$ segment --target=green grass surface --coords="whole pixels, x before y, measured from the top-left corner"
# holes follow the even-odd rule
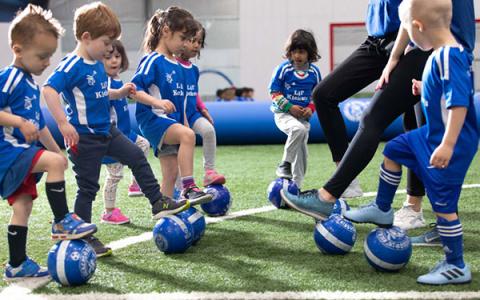
[[[316,247],[313,238],[314,223],[311,218],[286,210],[279,210],[247,216],[214,224],[208,224],[205,235],[198,245],[190,248],[186,253],[168,256],[158,251],[153,241],[144,242],[116,251],[112,257],[99,259],[95,275],[87,285],[75,288],[64,288],[53,282],[34,292],[41,293],[82,293],[86,292],[135,293],[184,291],[301,291],[324,290],[369,291],[442,291],[479,290],[480,244],[480,228],[478,199],[480,189],[467,189],[462,192],[460,208],[465,236],[465,258],[472,266],[474,280],[471,284],[462,286],[432,287],[417,285],[415,281],[416,277],[426,272],[443,255],[440,248],[415,248],[410,263],[399,273],[389,274],[377,272],[368,265],[363,255],[363,239],[374,227],[370,225],[357,225],[358,239],[351,253],[344,256],[329,256],[321,254]],[[275,177],[274,172],[282,152],[282,145],[267,146],[219,146],[217,158],[218,170],[227,175],[227,185],[233,197],[231,212],[268,205],[266,197],[266,187]],[[144,198],[127,198],[126,191],[131,174],[125,169],[125,179],[119,184],[118,205],[132,220],[132,224],[120,226],[98,224],[100,230],[96,235],[105,243],[140,234],[153,228],[148,201]],[[54,244],[50,240],[50,213],[42,182],[39,186],[41,196],[35,202],[29,229],[28,254],[45,266],[48,250]],[[309,167],[304,185],[305,189],[321,186],[333,172],[334,168],[328,148],[325,144],[309,145]],[[379,150],[371,163],[359,178],[364,191],[375,191],[378,183],[378,170],[382,157]],[[5,201],[0,212],[0,220],[4,237],[0,245],[0,262],[9,259],[6,238],[6,227],[11,211]],[[475,158],[465,183],[480,183],[480,160]],[[76,185],[70,169],[67,174],[69,203],[72,208]],[[98,221],[103,207],[102,196],[100,192],[94,204],[93,219]],[[201,157],[201,148],[197,148],[195,173],[198,183],[202,180]],[[160,168],[158,160],[150,156],[150,164],[160,179]],[[425,201],[426,220],[433,221],[430,205]],[[393,204],[399,208],[406,196],[398,195]],[[364,198],[348,202],[353,206],[370,201]],[[415,230],[411,234],[418,234],[423,230]],[[403,179],[401,189],[406,185]],[[0,289],[6,285],[2,281]],[[102,184],[105,173],[103,169]]]

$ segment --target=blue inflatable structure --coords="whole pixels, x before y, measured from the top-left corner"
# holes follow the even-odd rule
[[[253,144],[279,144],[284,143],[286,139],[286,135],[277,128],[275,124],[272,112],[270,110],[270,101],[259,101],[255,102],[207,102],[206,105],[214,119],[218,145]],[[351,140],[357,129],[362,115],[369,103],[370,99],[358,98],[353,98],[345,101],[340,104],[340,109],[345,121],[348,135]],[[309,142],[314,143],[325,142],[325,136],[315,113],[310,120],[311,128]],[[42,107],[46,123],[57,143],[63,147],[63,139],[58,129],[47,108]],[[386,129],[383,135],[383,140],[388,140],[398,135],[403,132],[403,126],[401,117],[399,117]],[[135,116],[135,104],[130,104],[130,113],[132,126],[138,133],[138,128]],[[476,109],[480,128],[480,93],[475,96]]]

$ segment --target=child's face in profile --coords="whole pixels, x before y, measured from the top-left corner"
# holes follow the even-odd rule
[[[292,51],[290,56],[292,62],[295,68],[300,68],[304,66],[308,61],[308,52],[304,49],[296,49]]]
[[[104,56],[108,53],[112,51],[112,40],[109,36],[105,35],[103,35],[95,39],[87,38],[83,40],[81,40],[85,43],[85,47],[87,52],[91,59],[96,60],[103,60]]]
[[[168,29],[167,34],[163,37],[165,37],[165,44],[167,48],[168,51],[172,54],[178,54],[183,52],[185,48],[187,42],[187,38],[184,31],[177,31],[173,32]]]
[[[106,72],[111,77],[115,77],[119,75],[122,63],[122,57],[120,53],[115,49],[114,48],[113,52],[110,52],[105,55],[103,60]]]
[[[25,45],[15,44],[12,46],[15,56],[15,64],[26,71],[37,76],[42,74],[45,69],[50,65],[50,58],[55,52],[58,44],[58,40],[53,34],[47,33],[36,34],[30,43]]]

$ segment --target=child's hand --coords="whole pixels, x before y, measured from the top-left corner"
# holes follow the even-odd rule
[[[442,143],[435,149],[431,156],[430,161],[430,165],[436,168],[443,169],[448,167],[449,163],[450,160],[453,154],[453,147],[446,145]]]
[[[420,96],[422,92],[422,81],[418,81],[414,79],[412,79],[412,94],[415,96]]]
[[[128,97],[136,94],[136,86],[134,83],[130,82],[128,82],[123,85],[121,89],[122,90],[121,94],[122,92],[123,97]]]
[[[297,118],[301,118],[303,116],[304,110],[301,106],[296,105],[292,105],[292,106],[289,110],[290,114],[293,116]]]
[[[176,111],[175,105],[169,100],[155,100],[153,104],[154,108],[160,109],[164,111],[167,114],[169,114]]]
[[[202,109],[200,112],[204,118],[205,117],[213,126],[214,123],[213,119],[209,113],[210,112],[206,109]]]
[[[39,139],[39,134],[38,130],[34,124],[22,118],[22,122],[19,127],[19,129],[25,138],[26,142],[30,143]]]
[[[313,112],[312,111],[309,107],[305,107],[303,110],[303,115],[302,117],[306,119],[308,119],[312,116]]]
[[[66,147],[71,147],[76,145],[79,141],[79,137],[78,133],[74,127],[68,122],[65,122],[61,124],[58,124],[59,129],[64,138]]]

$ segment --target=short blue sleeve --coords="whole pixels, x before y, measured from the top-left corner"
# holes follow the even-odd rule
[[[56,69],[50,76],[47,80],[44,86],[49,86],[53,88],[57,93],[61,93],[66,90],[67,86],[68,79],[67,77],[67,73],[66,73],[62,71],[57,71]]]
[[[280,75],[282,71],[284,65],[282,64],[275,69],[272,75],[272,78],[269,87],[269,91],[270,93],[277,92],[282,92],[283,90],[283,79],[280,79]]]
[[[143,91],[147,93],[148,93],[149,87],[155,82],[155,78],[156,68],[154,62],[153,65],[147,60],[148,56],[146,56],[140,64],[137,70],[137,71],[131,81],[131,82],[135,84],[136,86],[137,91]]]
[[[443,93],[445,97],[446,104],[446,108],[457,106],[469,107],[469,99],[472,93],[472,76],[468,66],[457,55],[449,54],[448,61],[448,66],[444,66],[445,73],[442,79],[443,89]]]

